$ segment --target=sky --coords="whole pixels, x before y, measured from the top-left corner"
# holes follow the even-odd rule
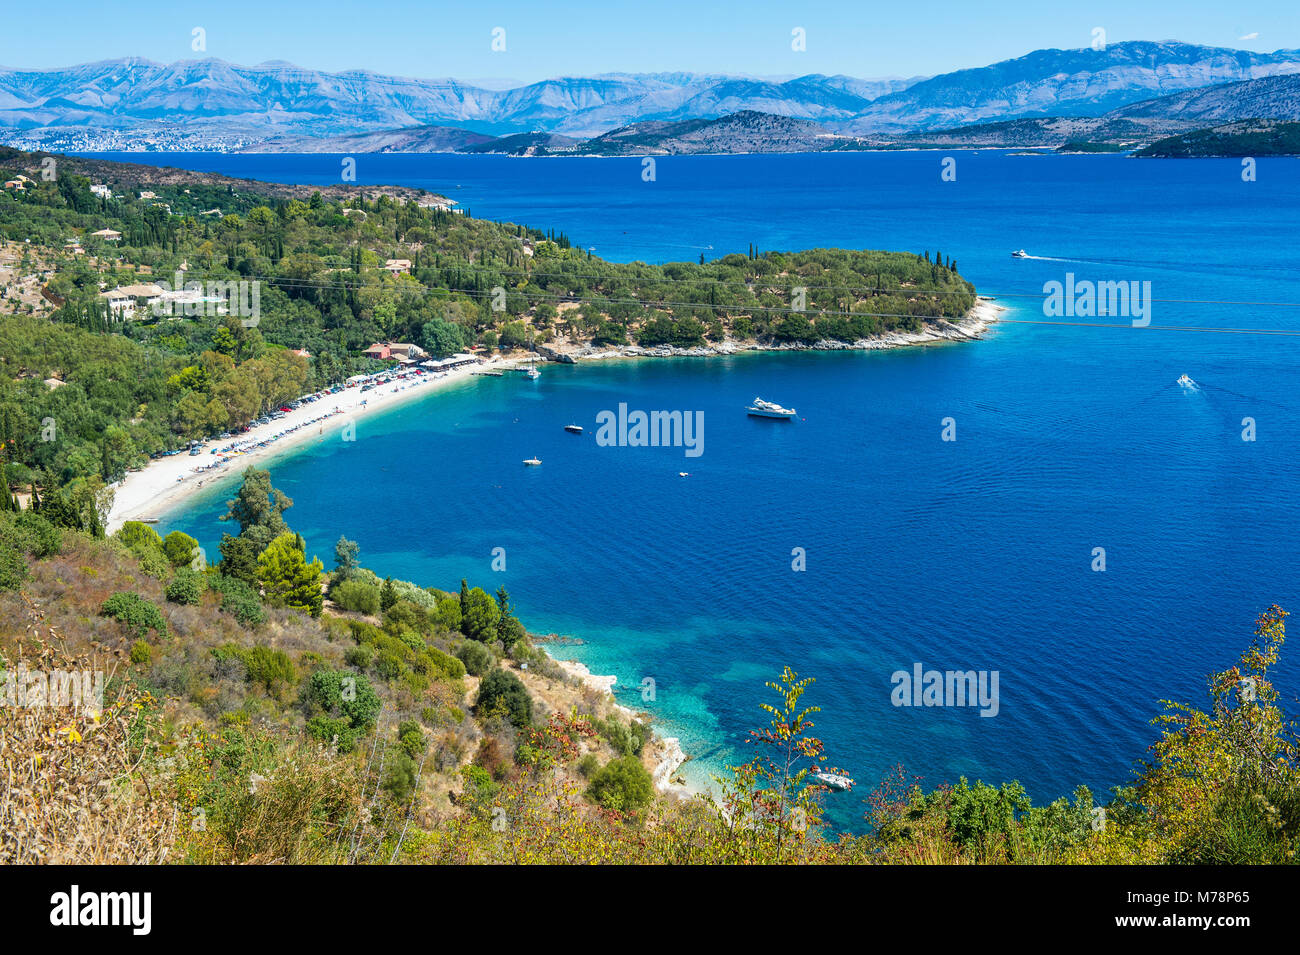
[[[290,2],[235,0],[209,3],[145,0],[130,2],[60,0],[47,14],[32,11],[39,28],[5,29],[0,37],[0,67],[51,68],[131,55],[161,62],[213,57],[248,66],[276,59],[319,70],[363,69],[399,76],[530,82],[549,77],[618,72],[690,71],[786,76],[820,73],[865,77],[930,75],[1012,58],[1045,47],[1078,48],[1092,45],[1095,28],[1103,28],[1107,42],[1167,39],[1260,51],[1300,48],[1300,0],[1144,0],[1064,2],[1038,0],[881,2],[874,0],[711,2],[704,0],[465,2],[294,0]],[[795,50],[794,30],[803,30],[804,50]],[[195,49],[198,29],[205,49]]]

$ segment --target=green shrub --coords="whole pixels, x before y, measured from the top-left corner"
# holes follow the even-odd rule
[[[337,737],[339,751],[350,752],[358,739],[372,728],[382,704],[365,675],[343,670],[321,670],[315,671],[305,682],[301,696],[303,706],[311,716],[307,727],[309,734],[330,743]]]
[[[622,756],[639,755],[653,734],[649,724],[633,720],[630,726],[612,716],[608,720],[592,719],[592,724],[600,736],[604,739]]]
[[[152,527],[141,522],[127,521],[114,537],[118,540],[137,558],[144,573],[158,580],[166,579],[171,574],[172,564],[168,559],[162,539]]]
[[[261,645],[246,648],[231,643],[212,650],[212,655],[218,659],[238,659],[245,667],[246,678],[247,682],[260,684],[266,688],[268,692],[273,692],[280,686],[292,683],[297,679],[297,673],[292,660],[284,651]]]
[[[440,625],[449,631],[458,632],[461,626],[461,613],[459,599],[448,596],[437,598],[435,618]]]
[[[28,577],[28,568],[23,555],[10,541],[0,538],[0,591],[17,590]]]
[[[16,549],[41,559],[56,555],[60,552],[62,544],[62,532],[42,515],[31,511],[22,511],[11,519],[5,519],[0,526],[0,536],[9,540]]]
[[[198,556],[200,548],[196,539],[180,531],[172,531],[162,542],[164,554],[172,566],[178,568],[188,568],[193,567],[194,560]]]
[[[344,654],[345,663],[359,670],[366,670],[370,668],[375,658],[375,650],[373,646],[368,644],[360,644],[350,648]]]
[[[626,756],[612,761],[595,773],[587,790],[588,797],[602,807],[623,812],[634,812],[648,805],[653,797],[653,780],[649,773],[636,757]]]
[[[234,616],[241,625],[252,628],[265,621],[265,612],[256,591],[244,581],[238,578],[217,574],[210,578],[210,587],[222,594],[221,610]]]
[[[495,658],[491,651],[483,644],[477,641],[465,640],[455,649],[455,654],[463,664],[465,671],[475,676],[482,676],[490,670],[495,664]]]
[[[380,596],[379,589],[358,580],[342,581],[330,590],[330,599],[341,609],[375,616],[379,611]]]
[[[140,665],[150,664],[152,660],[152,648],[145,640],[137,640],[132,645],[130,653],[130,662]]]
[[[425,646],[424,653],[443,676],[453,680],[458,680],[465,676],[467,669],[461,660],[454,656],[447,654],[435,647]]]
[[[532,721],[532,700],[521,680],[514,673],[498,668],[491,671],[484,677],[480,685],[475,707],[476,712],[481,718],[500,711],[517,727],[527,727]]]
[[[149,630],[155,630],[161,637],[168,634],[167,622],[160,609],[151,602],[135,593],[127,592],[116,592],[101,604],[100,615],[114,618],[125,624],[132,635],[142,639]]]
[[[177,571],[176,575],[166,588],[166,599],[170,602],[187,605],[196,605],[200,603],[204,589],[203,576],[187,567]]]
[[[171,574],[172,566],[163,553],[151,551],[147,551],[137,555],[142,573],[159,581],[165,580]]]

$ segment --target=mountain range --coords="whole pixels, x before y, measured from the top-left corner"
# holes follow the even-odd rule
[[[617,154],[630,139],[674,141],[662,151],[645,141],[634,145],[652,152],[726,147],[726,129],[653,127],[646,124],[699,123],[739,114],[759,113],[808,123],[804,126],[773,122],[758,140],[753,117],[732,126],[754,148],[786,139],[790,148],[840,148],[836,136],[862,141],[912,138],[922,133],[1027,120],[1109,117],[1134,132],[1155,125],[1160,136],[1188,127],[1162,126],[1176,94],[1180,110],[1220,123],[1243,117],[1230,98],[1255,94],[1272,104],[1278,94],[1266,89],[1216,93],[1208,88],[1300,73],[1300,51],[1253,52],[1173,42],[1131,41],[1096,49],[1040,50],[1001,63],[924,78],[873,80],[815,74],[785,79],[690,73],[621,74],[551,79],[511,89],[488,89],[448,79],[409,79],[361,71],[326,73],[275,61],[248,68],[213,59],[162,64],[140,59],[118,59],[60,69],[22,70],[0,68],[0,141],[28,148],[102,148],[314,150],[333,140],[333,151],[525,151],[540,145],[544,152],[564,151],[579,142],[603,154]],[[1151,101],[1160,115],[1123,110]],[[506,148],[496,148],[493,139],[524,136]],[[635,125],[633,135],[615,132]]]

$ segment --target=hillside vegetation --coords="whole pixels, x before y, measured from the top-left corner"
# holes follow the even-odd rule
[[[1135,153],[1137,157],[1162,158],[1254,157],[1300,155],[1300,122],[1280,122],[1249,120],[1200,130],[1162,139]]]
[[[1209,706],[1166,703],[1138,778],[1099,801],[1085,788],[1045,806],[1033,806],[1019,784],[960,780],[925,789],[899,768],[865,799],[866,836],[837,835],[822,826],[824,800],[856,798],[828,790],[814,774],[841,772],[815,735],[816,683],[787,670],[756,691],[752,757],[717,779],[712,795],[689,798],[656,790],[651,778],[656,744],[644,717],[617,711],[607,697],[572,683],[523,630],[503,589],[493,596],[462,581],[459,594],[376,577],[360,566],[356,544],[340,539],[330,571],[307,557],[285,518],[292,505],[264,472],[250,470],[231,504],[220,564],[203,567],[192,538],[131,523],[109,539],[61,526],[46,511],[0,511],[0,771],[8,782],[0,801],[0,863],[828,863],[1293,863],[1300,832],[1300,783],[1294,726],[1269,678],[1285,641],[1285,611],[1266,609],[1239,663],[1209,678]],[[103,700],[90,690],[98,673]]]
[[[12,489],[113,481],[155,454],[244,426],[292,398],[386,366],[361,354],[374,342],[413,343],[437,358],[470,349],[520,353],[532,343],[694,347],[736,340],[781,344],[856,341],[964,316],[974,302],[974,288],[938,250],[910,253],[826,249],[791,253],[748,251],[713,260],[659,265],[609,263],[573,246],[566,235],[454,214],[435,196],[427,208],[413,191],[313,191],[296,197],[274,187],[172,170],[138,182],[142,167],[11,152],[0,155],[0,177],[28,176],[25,188],[0,191],[0,403],[0,430]],[[259,289],[256,319],[185,309],[160,317],[142,304],[130,321],[111,309],[101,291],[153,282],[182,287],[244,282]],[[53,182],[41,178],[46,158],[57,164]],[[108,178],[113,198],[91,193]],[[118,240],[93,235],[106,228],[122,234]]]

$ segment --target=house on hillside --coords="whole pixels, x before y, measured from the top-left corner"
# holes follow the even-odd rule
[[[93,194],[103,199],[112,199],[112,190],[110,186],[103,184],[92,184],[89,189]]]
[[[387,344],[375,343],[368,347],[363,353],[366,357],[379,360],[389,360],[392,356],[391,350]]]
[[[161,287],[152,283],[146,283],[118,287],[101,293],[100,298],[106,300],[111,313],[119,320],[130,320],[136,317],[137,308],[142,305],[147,309],[151,309],[162,300],[164,293]]]
[[[407,259],[388,259],[383,267],[387,271],[395,275],[402,274],[410,274],[412,266],[411,260]]]
[[[107,242],[117,242],[121,240],[122,236],[120,232],[106,228],[90,233],[91,237],[100,239]]]

